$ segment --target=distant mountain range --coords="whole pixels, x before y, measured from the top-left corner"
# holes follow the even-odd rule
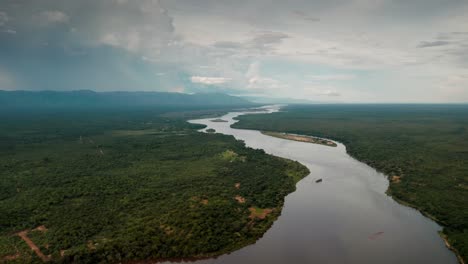
[[[45,109],[60,109],[73,108],[77,109],[84,108],[107,108],[138,107],[165,107],[178,106],[182,107],[246,106],[254,104],[245,99],[220,93],[203,93],[191,94],[160,92],[96,92],[88,90],[68,91],[0,91],[0,108],[17,109],[32,109],[36,108]]]

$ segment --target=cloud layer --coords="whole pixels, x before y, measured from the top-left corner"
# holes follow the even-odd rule
[[[320,1],[292,0],[287,2],[276,0],[238,1],[218,0],[200,0],[195,2],[180,0],[85,0],[81,1],[27,0],[5,0],[0,9],[0,54],[3,59],[0,64],[11,88],[14,79],[16,89],[74,89],[119,90],[214,91],[327,101],[360,102],[468,102],[468,33],[465,26],[468,22],[468,2],[453,0],[442,1],[434,0],[393,1],[341,0]],[[7,89],[4,80],[0,88]]]

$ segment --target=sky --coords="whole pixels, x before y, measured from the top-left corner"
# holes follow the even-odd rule
[[[437,102],[468,102],[468,0],[462,0],[257,0],[45,0],[0,0],[0,90],[76,90],[87,89],[99,91],[162,91],[192,93],[201,92],[220,92],[235,95],[302,99],[317,102]]]

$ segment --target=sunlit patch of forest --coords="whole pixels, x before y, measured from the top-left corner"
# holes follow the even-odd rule
[[[344,143],[349,154],[388,175],[391,181],[389,193],[401,202],[417,208],[444,226],[443,232],[465,261],[468,260],[468,105],[426,105],[296,105],[288,106],[281,112],[265,115],[247,115],[239,117],[240,121],[234,127],[260,130],[285,132],[329,138]]]
[[[43,262],[18,234],[22,231],[37,246],[44,257],[54,262],[75,262],[80,263],[117,262],[130,260],[205,257],[229,252],[254,242],[263,235],[280,213],[286,195],[295,189],[295,183],[309,173],[307,168],[296,162],[278,158],[247,147],[232,137],[214,133],[207,134],[197,132],[200,126],[184,122],[188,112],[181,114],[168,114],[164,110],[123,112],[108,111],[99,113],[80,111],[56,113],[12,113],[2,115],[0,133],[0,260],[13,263]],[[268,213],[261,217],[251,217],[250,207]]]

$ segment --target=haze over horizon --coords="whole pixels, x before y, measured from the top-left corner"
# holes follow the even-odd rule
[[[468,1],[450,0],[445,1],[435,0],[392,1],[388,0],[274,1],[261,0],[251,1],[203,0],[199,1],[165,0],[101,0],[97,1],[3,0],[0,6],[0,90],[78,90],[87,89],[99,91],[161,91],[190,93],[203,92],[219,92],[234,95],[303,99],[320,102],[468,102]]]

